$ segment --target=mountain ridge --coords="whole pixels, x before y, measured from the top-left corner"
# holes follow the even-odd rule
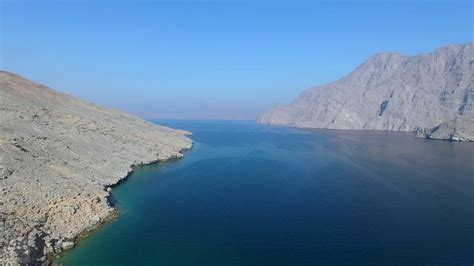
[[[439,48],[430,53],[408,56],[397,52],[377,53],[361,64],[350,73],[336,81],[323,85],[316,86],[304,91],[290,103],[286,105],[278,105],[260,115],[256,122],[263,123],[309,128],[349,129],[382,130],[417,132],[417,135],[429,138],[474,141],[474,128],[469,125],[474,117],[473,99],[474,95],[474,42],[462,45],[450,45]],[[435,132],[435,128],[443,130],[434,135],[428,133]],[[463,125],[459,127],[462,131],[457,131],[457,125]]]

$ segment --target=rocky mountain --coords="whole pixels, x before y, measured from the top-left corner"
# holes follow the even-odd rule
[[[352,129],[402,131],[415,131],[417,135],[429,138],[470,141],[474,141],[474,42],[463,45],[451,45],[440,48],[431,53],[409,56],[398,53],[382,53],[374,55],[348,75],[333,83],[312,88],[303,92],[290,104],[277,106],[260,116],[257,122],[309,128]]]
[[[53,255],[73,246],[78,236],[90,230],[114,215],[114,208],[109,201],[111,186],[127,176],[135,166],[173,158],[182,158],[182,150],[191,148],[193,142],[185,136],[188,132],[167,128],[150,123],[132,115],[98,106],[55,91],[47,87],[27,80],[11,73],[0,71],[0,265],[32,263],[36,264],[47,259],[47,255]]]

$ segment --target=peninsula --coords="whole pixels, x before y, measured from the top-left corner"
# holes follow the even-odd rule
[[[78,236],[96,227],[114,214],[114,207],[110,202],[111,186],[127,176],[136,166],[183,156],[181,151],[192,147],[192,142],[186,135],[191,133],[160,126],[128,114],[98,106],[56,91],[11,73],[0,71],[0,262],[15,264],[39,264],[46,261],[51,257],[73,246]]]

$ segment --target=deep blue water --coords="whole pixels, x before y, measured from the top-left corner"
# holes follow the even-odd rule
[[[384,264],[405,265],[409,264],[470,265],[474,264],[474,143],[457,143],[416,139],[409,134],[359,131],[305,130],[258,125],[251,122],[205,121],[160,121],[161,124],[192,131],[195,145],[182,159],[139,168],[124,182],[114,188],[113,195],[121,212],[119,218],[109,223],[67,253],[60,261],[69,265],[198,265],[247,265]]]

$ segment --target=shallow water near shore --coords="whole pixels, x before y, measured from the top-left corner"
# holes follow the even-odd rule
[[[113,196],[120,213],[118,218],[106,224],[91,236],[81,242],[56,262],[68,265],[217,265],[267,264],[271,265],[316,264],[456,264],[471,265],[474,261],[474,143],[459,143],[415,139],[411,134],[382,132],[319,130],[307,130],[259,125],[252,122],[230,121],[167,121],[156,121],[164,125],[192,131],[195,145],[192,150],[185,152],[185,158],[137,168],[131,176],[113,189]]]

